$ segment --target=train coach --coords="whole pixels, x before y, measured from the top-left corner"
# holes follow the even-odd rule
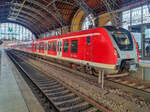
[[[52,59],[55,59],[56,61],[60,61],[69,65],[72,67],[80,69],[84,69],[85,72],[89,72],[93,74],[94,74],[98,73],[96,71],[100,69],[104,69],[106,74],[111,74],[111,75],[123,73],[125,72],[136,71],[138,67],[139,60],[139,56],[138,47],[134,37],[130,32],[122,28],[118,28],[110,26],[105,26],[107,27],[104,27],[76,32],[71,33],[59,36],[49,37],[43,38],[29,42],[21,43],[17,45],[12,45],[14,50],[15,49],[37,55],[38,55]]]

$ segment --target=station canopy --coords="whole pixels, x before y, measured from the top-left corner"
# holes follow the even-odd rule
[[[149,2],[149,0],[1,0],[0,3],[0,19],[1,23],[10,22],[20,24],[26,27],[31,30],[34,34],[39,35],[45,32],[58,28],[66,26],[69,26],[73,17],[77,11],[78,9],[82,9],[85,13],[93,13],[95,16],[108,12],[109,9],[108,4],[114,6],[113,10],[117,10],[135,3],[140,5],[144,3]]]

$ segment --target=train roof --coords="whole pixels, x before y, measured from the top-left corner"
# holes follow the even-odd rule
[[[39,41],[44,40],[52,39],[64,37],[68,36],[72,36],[84,34],[93,33],[105,27],[101,27],[99,28],[91,29],[79,31],[77,32],[72,32],[70,33],[57,36],[53,36],[44,38],[38,39]]]
[[[117,28],[113,26],[102,26],[104,27],[95,28],[93,29],[83,30],[76,32],[72,32],[70,33],[57,36],[53,36],[44,38],[38,39],[38,41],[52,39],[59,38],[68,36],[72,36],[84,34],[93,33],[103,28],[106,29],[110,31],[123,30],[128,31],[123,28],[119,27]]]

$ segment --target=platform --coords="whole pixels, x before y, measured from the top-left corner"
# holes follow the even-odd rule
[[[5,53],[4,50],[1,50],[1,62],[0,67],[1,65],[0,80],[0,112],[44,112],[43,108],[42,108],[37,100],[32,93],[30,89],[22,78],[18,71],[17,70],[14,65]]]
[[[140,65],[141,67],[150,68],[150,60],[140,60]]]

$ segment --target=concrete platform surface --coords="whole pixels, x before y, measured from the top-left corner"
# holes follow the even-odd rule
[[[3,49],[2,51],[1,59],[1,63],[0,82],[0,112],[44,112],[44,111],[40,105],[37,101],[33,94],[32,94],[30,89],[28,88],[23,79],[21,79],[21,76],[17,76],[18,73],[20,75],[18,71],[15,68],[15,67],[8,57],[5,53]],[[17,85],[20,84],[22,85]],[[22,87],[24,88],[21,88]]]

